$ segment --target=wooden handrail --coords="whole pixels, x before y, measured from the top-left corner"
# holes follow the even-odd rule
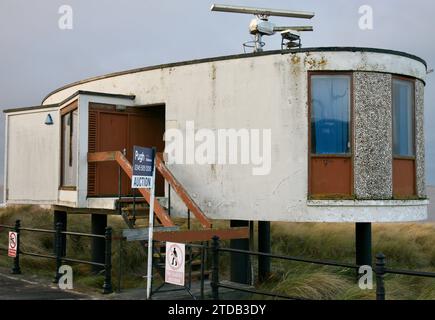
[[[178,180],[177,180],[166,166],[164,162],[162,153],[157,153],[156,158],[156,169],[161,173],[164,178],[170,185],[187,207],[194,215],[198,220],[204,228],[212,228],[212,223],[206,216],[195,202],[190,196]]]
[[[154,239],[160,241],[166,241],[186,243],[193,242],[205,241],[209,241],[213,236],[218,236],[220,240],[243,239],[249,238],[249,232],[250,232],[248,227],[235,227],[237,228],[223,229],[210,229],[194,230],[190,230],[163,232],[154,232]]]
[[[162,154],[158,153],[156,156],[156,168],[170,185],[190,211],[198,220],[204,228],[212,228],[212,223],[206,216],[180,183],[174,176],[166,166],[163,160]],[[88,153],[88,162],[97,162],[116,161],[131,180],[133,171],[130,163],[120,151],[114,151],[112,152],[104,152]],[[167,213],[167,212],[156,199],[155,202],[155,213],[164,226],[173,226],[174,224]],[[150,202],[150,192],[146,189],[138,189],[148,203]]]
[[[119,151],[115,151],[111,152],[104,152],[88,153],[88,163],[99,162],[116,161],[131,180],[133,173],[132,166],[123,154]],[[165,226],[175,226],[175,225],[168,215],[166,210],[161,206],[156,198],[154,201],[154,211],[161,223]],[[146,201],[150,204],[150,193],[148,189],[140,188],[139,191]]]

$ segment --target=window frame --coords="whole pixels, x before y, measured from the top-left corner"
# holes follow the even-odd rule
[[[60,143],[60,171],[59,190],[72,191],[76,191],[77,189],[77,180],[75,186],[69,185],[65,185],[63,184],[64,176],[64,156],[63,152],[64,144],[64,139],[63,130],[62,119],[65,115],[70,114],[72,118],[72,116],[73,112],[77,110],[78,112],[78,102],[77,100],[60,109],[59,113],[59,117]],[[70,144],[71,142],[73,140],[70,140]],[[77,135],[78,135],[78,131],[77,130]],[[78,130],[78,125],[77,128]],[[78,136],[77,137],[78,140]]]
[[[393,75],[391,82],[391,99],[392,103],[391,106],[392,118],[391,122],[392,126],[392,134],[391,138],[392,148],[392,184],[393,198],[399,200],[403,199],[418,198],[417,193],[417,148],[416,125],[416,79],[411,77],[401,76],[397,75]],[[408,156],[396,155],[394,151],[394,136],[395,132],[394,109],[395,98],[394,91],[394,81],[397,80],[407,82],[411,84],[411,91],[412,95],[411,99],[412,103],[412,120],[413,128],[412,132],[413,136],[413,156]],[[413,186],[413,193],[411,194],[401,195],[397,190],[398,186],[395,177],[395,171],[396,163],[401,161],[408,161],[412,162],[413,166],[413,170],[412,174],[414,182]]]
[[[410,160],[416,160],[416,148],[417,150],[416,143],[417,145],[416,136],[416,112],[415,89],[415,79],[407,77],[401,76],[393,75],[391,85],[392,95],[391,99],[392,103],[392,151],[393,159]],[[412,95],[411,99],[412,103],[412,120],[413,128],[412,133],[413,137],[413,156],[408,156],[396,155],[394,152],[394,137],[395,131],[394,110],[395,110],[394,106],[395,102],[394,87],[394,81],[397,80],[410,83],[412,87],[411,90]]]
[[[308,199],[325,199],[329,200],[340,199],[353,199],[355,191],[354,186],[354,154],[355,150],[354,135],[354,85],[353,72],[345,71],[308,71],[307,75],[308,77]],[[345,76],[349,77],[349,134],[350,152],[345,154],[316,154],[312,152],[312,122],[311,124],[312,116],[312,76]],[[343,194],[317,195],[312,193],[312,159],[324,159],[325,161],[337,159],[347,159],[350,163],[350,179],[349,186],[350,194]]]

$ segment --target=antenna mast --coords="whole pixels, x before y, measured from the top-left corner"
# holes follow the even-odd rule
[[[277,26],[269,21],[269,17],[274,16],[293,18],[311,19],[316,15],[312,12],[295,11],[260,8],[214,4],[211,8],[211,11],[233,13],[248,14],[252,14],[256,16],[251,22],[249,26],[249,33],[254,36],[254,40],[246,42],[243,45],[246,53],[246,48],[252,48],[254,52],[261,52],[266,43],[262,41],[263,36],[271,36],[278,32],[280,32],[282,38],[281,47],[283,49],[288,49],[296,47],[301,47],[300,32],[307,31],[313,31],[313,27],[309,26]]]

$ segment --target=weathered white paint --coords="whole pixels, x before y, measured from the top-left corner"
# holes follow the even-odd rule
[[[90,102],[106,104],[120,105],[131,106],[135,103],[129,99],[109,97],[93,96],[94,95],[81,94],[79,97],[79,113],[78,130],[79,134],[78,145],[78,167],[77,172],[78,176],[77,180],[78,184],[77,189],[77,206],[82,208],[87,206],[87,186],[88,164],[87,160],[88,148],[88,128],[89,106]]]
[[[23,203],[50,204],[57,200],[57,193],[59,177],[59,155],[60,149],[58,112],[57,108],[42,109],[25,111],[14,113],[6,114],[6,126],[7,130],[6,134],[5,165],[5,198],[7,203]],[[45,119],[50,112],[54,121],[54,125],[45,125]]]
[[[70,207],[76,207],[77,203],[77,191],[67,190],[59,190],[58,200],[56,204],[63,205]]]
[[[88,200],[87,198],[87,203],[86,207],[90,209],[96,209],[115,210],[116,208],[116,202],[117,198],[89,198]]]
[[[87,161],[88,139],[88,107],[90,102],[130,106],[134,104],[130,99],[94,96],[90,94],[82,94],[72,99],[67,101],[58,107],[52,108],[13,112],[6,114],[6,118],[5,175],[5,199],[8,204],[51,204],[64,205],[70,207],[87,207]],[[60,110],[78,99],[79,112],[78,129],[79,134],[78,145],[77,191],[59,190],[60,182],[60,125],[61,121]],[[44,124],[46,116],[49,112],[52,116],[55,125],[48,126]]]
[[[198,63],[123,74],[72,86],[51,95],[45,100],[44,104],[57,103],[79,90],[136,95],[135,105],[166,104],[166,126],[184,129],[186,121],[195,121],[196,129],[206,128],[213,129],[238,128],[272,129],[272,170],[269,176],[252,176],[251,166],[237,165],[172,165],[171,170],[209,217],[216,219],[245,219],[243,220],[361,222],[422,220],[426,218],[426,203],[407,201],[403,203],[391,202],[359,203],[338,201],[334,202],[316,203],[307,200],[308,180],[308,163],[307,72],[311,70],[375,71],[411,76],[424,80],[426,73],[425,65],[415,60],[391,54],[367,52],[311,52],[313,53],[278,54]],[[79,138],[78,207],[97,206],[104,208],[113,207],[114,199],[86,200],[87,170],[87,100],[81,97],[79,103]],[[174,213],[185,213],[185,207],[173,196]]]
[[[426,81],[426,68],[421,62],[405,57],[391,54],[368,52],[304,52],[284,55],[279,54],[220,61],[205,62],[198,64],[183,65],[125,74],[93,81],[68,87],[47,97],[44,102],[45,105],[62,101],[79,90],[84,90],[124,94],[136,94],[136,104],[143,104],[160,103],[167,100],[170,95],[166,94],[169,89],[183,90],[186,86],[180,86],[180,77],[190,82],[182,84],[194,86],[201,83],[202,77],[191,77],[199,69],[208,69],[211,76],[213,66],[230,65],[234,66],[251,65],[256,61],[260,63],[265,63],[267,68],[276,63],[285,63],[290,65],[293,73],[310,71],[323,70],[348,71],[366,71],[381,72],[411,76]],[[261,70],[257,70],[257,80],[261,80]],[[229,75],[238,72],[234,69]],[[176,87],[169,86],[175,82]],[[150,79],[154,79],[150,82],[143,82]]]
[[[427,219],[427,212],[428,200],[414,200],[400,201],[396,200],[380,201],[345,201],[308,201],[308,205],[309,217],[316,217],[313,221],[330,222],[334,222],[338,221],[345,222],[353,222],[357,221],[362,222],[403,222],[423,220]],[[295,221],[308,221],[304,215],[295,216]]]

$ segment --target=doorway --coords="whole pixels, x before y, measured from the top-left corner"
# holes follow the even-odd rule
[[[134,145],[146,147],[156,147],[157,152],[164,152],[164,144],[163,137],[165,129],[165,105],[145,107],[126,107],[118,108],[114,105],[90,103],[89,107],[88,152],[121,151],[126,150],[126,157],[132,163]],[[88,197],[117,197],[119,186],[118,170],[119,166],[114,162],[106,162],[104,163],[94,163],[88,164]],[[133,191],[130,186],[132,182],[121,169],[121,196],[125,197],[129,196],[133,196]],[[164,196],[164,178],[156,171],[156,196]]]

